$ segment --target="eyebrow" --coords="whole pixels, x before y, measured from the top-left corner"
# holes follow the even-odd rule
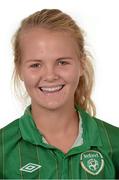
[[[56,60],[58,61],[63,59],[67,59],[72,60],[72,57],[61,57]]]
[[[25,61],[27,62],[25,63],[32,62],[42,62],[42,60],[40,59],[29,59]],[[67,59],[72,60],[74,58],[70,57],[66,56],[68,57],[61,57],[56,59],[56,61],[62,60],[63,59]]]
[[[28,62],[32,62],[33,61],[38,62],[42,62],[42,60],[38,59],[29,59],[25,61]]]

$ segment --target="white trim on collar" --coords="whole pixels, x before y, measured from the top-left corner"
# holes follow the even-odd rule
[[[76,146],[81,146],[83,143],[83,135],[82,137],[83,133],[82,120],[82,118],[79,112],[78,113],[80,122],[79,120],[79,132],[77,137],[74,143],[71,148],[78,147]]]

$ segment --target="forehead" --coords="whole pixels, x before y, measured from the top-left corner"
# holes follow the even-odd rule
[[[36,42],[40,40],[41,41],[46,41],[48,43],[55,41],[58,41],[59,43],[63,42],[72,44],[76,43],[76,40],[75,39],[69,31],[65,31],[61,30],[63,31],[59,30],[61,31],[56,30],[58,31],[51,30],[44,28],[39,27],[36,27],[32,28],[27,28],[27,29],[22,31],[20,37],[20,41],[23,46],[23,43],[31,42],[32,44],[35,40]],[[51,41],[48,41],[49,40]]]
[[[20,43],[21,49],[23,54],[29,54],[29,56],[33,54],[38,54],[42,55],[51,54],[55,55],[56,54],[68,55],[72,54],[77,54],[78,46],[75,39],[74,38],[69,31],[55,31],[44,28],[37,28],[39,27],[35,28],[28,29],[22,32],[20,39]]]
[[[68,30],[59,30],[49,29],[45,27],[26,27],[28,28],[24,28],[21,30],[20,37],[21,40],[30,36],[36,37],[37,36],[42,37],[43,35],[48,36],[48,35],[52,36],[51,35],[55,37],[58,36],[65,36],[65,37],[74,39],[73,36],[73,34]]]

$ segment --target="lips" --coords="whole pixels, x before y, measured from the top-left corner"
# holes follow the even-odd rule
[[[46,87],[48,86],[40,87],[39,88],[40,90],[45,93],[52,93],[60,91],[62,88],[63,90],[64,85],[56,85],[58,86]]]

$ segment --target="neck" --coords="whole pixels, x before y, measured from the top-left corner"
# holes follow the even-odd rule
[[[47,110],[43,108],[39,107],[36,107],[36,106],[32,104],[32,112],[33,118],[35,122],[37,127],[41,132],[41,133],[52,134],[65,133],[66,131],[67,130],[77,126],[78,124],[78,117],[76,112],[75,111],[74,105],[71,106],[71,105],[67,107],[63,107],[59,109],[55,110]]]

